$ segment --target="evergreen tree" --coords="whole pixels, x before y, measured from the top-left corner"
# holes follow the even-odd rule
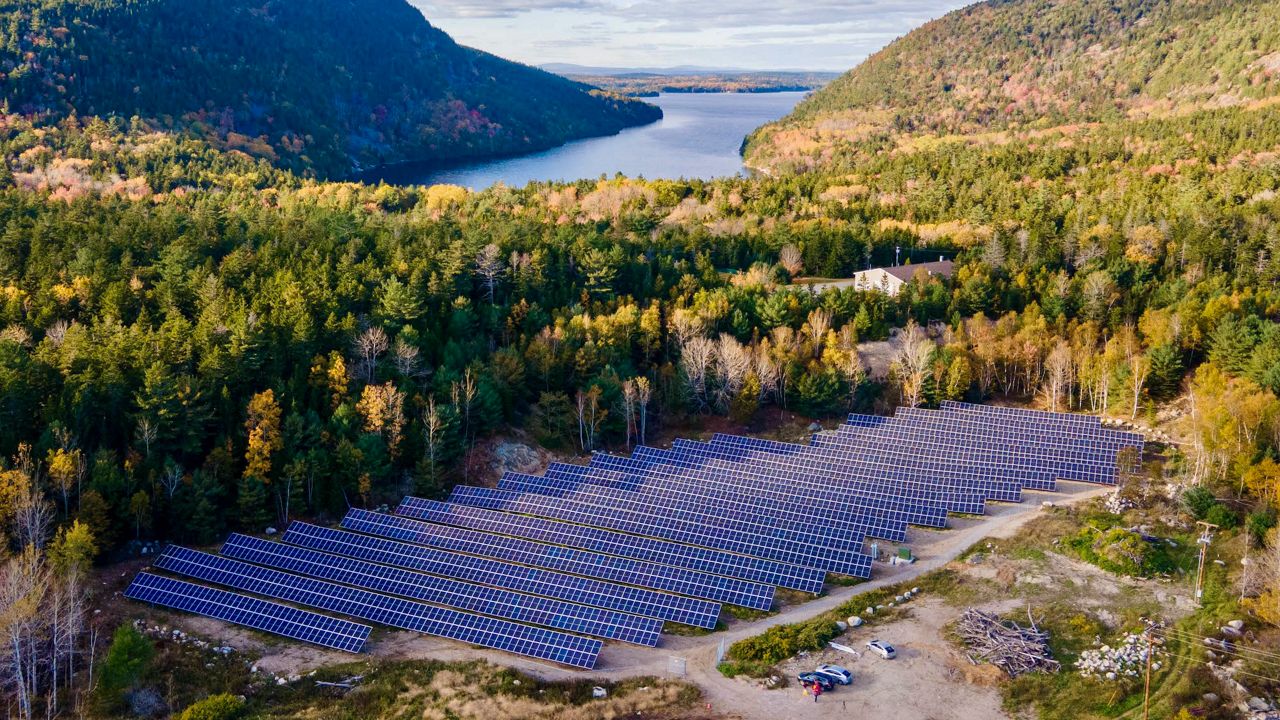
[[[270,516],[267,504],[267,493],[265,484],[262,480],[254,476],[244,476],[238,481],[237,504],[237,523],[240,528],[249,532],[260,532],[270,521]]]

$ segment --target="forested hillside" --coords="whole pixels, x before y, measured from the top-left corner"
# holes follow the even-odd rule
[[[908,33],[800,104],[790,116],[757,132],[749,141],[749,161],[763,167],[802,169],[825,163],[852,164],[861,154],[894,148],[904,136],[950,136],[1001,131],[1032,131],[1063,125],[1135,119],[1268,101],[1280,88],[1280,5],[1262,0],[990,0],[949,14]]]
[[[10,112],[56,118],[70,115],[131,118],[137,115],[160,129],[189,131],[223,149],[242,151],[292,170],[341,177],[359,165],[410,160],[435,161],[537,150],[580,137],[607,134],[661,117],[656,107],[608,95],[563,78],[456,44],[404,0],[313,0],[306,2],[230,0],[8,0],[0,4],[0,62],[6,106]]]

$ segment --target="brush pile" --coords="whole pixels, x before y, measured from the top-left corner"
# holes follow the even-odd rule
[[[957,625],[957,632],[969,651],[967,656],[971,663],[988,662],[1005,671],[1011,678],[1031,672],[1057,672],[1061,667],[1059,662],[1053,658],[1048,644],[1049,634],[1038,628],[1028,609],[1029,627],[1023,627],[1014,622],[1004,622],[997,615],[970,608],[965,611]]]

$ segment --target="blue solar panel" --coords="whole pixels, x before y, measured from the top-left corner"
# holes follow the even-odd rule
[[[567,631],[655,647],[662,627],[662,620],[631,615],[423,574],[357,559],[332,555],[312,550],[233,533],[220,550],[223,556],[376,591],[407,597],[427,602]]]
[[[1015,438],[1026,437],[1029,442],[1070,447],[1088,455],[1130,447],[1141,447],[1144,441],[1141,435],[1102,427],[1097,422],[1084,424],[1067,420],[1049,419],[1005,413],[992,414],[972,409],[954,409],[935,411],[916,408],[899,408],[894,419],[901,417],[912,421],[933,420],[1004,432]]]
[[[371,627],[227,591],[142,572],[135,577],[124,593],[126,598],[213,618],[281,636],[354,653],[361,651],[371,631]]]
[[[748,499],[739,493],[720,491],[709,483],[688,484],[677,482],[664,482],[659,478],[624,489],[567,479],[506,472],[499,481],[498,488],[517,492],[542,494],[589,503],[605,502],[615,507],[641,512],[657,512],[688,517],[692,514],[714,518],[709,523],[763,536],[782,537],[791,542],[820,546],[852,543],[866,535],[896,540],[905,539],[906,520],[904,516],[870,512],[844,513],[833,517],[821,515],[817,509],[810,507],[806,514],[804,504],[772,502],[763,498]],[[945,523],[945,509],[939,508],[940,519]],[[826,517],[830,522],[815,522],[815,517]]]
[[[659,590],[762,610],[771,609],[774,593],[773,586],[666,565],[543,543],[481,531],[430,523],[353,508],[343,520],[343,527],[397,540],[433,546],[441,549],[489,557],[579,575]]]
[[[844,546],[820,546],[789,540],[780,535],[764,536],[752,534],[736,528],[717,526],[705,514],[691,513],[686,514],[647,512],[617,508],[605,502],[589,503],[468,486],[455,486],[450,497],[452,502],[491,509],[541,516],[712,548],[817,568],[858,577],[868,577],[871,559],[857,550],[861,545],[861,538]]]
[[[286,573],[184,548],[169,547],[156,561],[157,567],[200,579],[387,625],[588,669],[592,668],[602,645],[601,641],[434,606]]]
[[[804,482],[814,486],[848,484],[862,495],[894,497],[927,503],[940,503],[950,511],[977,514],[985,512],[984,498],[1014,502],[1021,502],[1022,483],[996,477],[988,473],[959,473],[933,468],[922,470],[912,457],[889,459],[890,453],[880,452],[859,454],[848,452],[833,452],[825,448],[721,434],[716,434],[708,444],[677,440],[675,448],[690,455],[711,457],[730,462],[737,462],[774,473],[794,471],[804,473]]]
[[[641,446],[630,459],[597,453],[589,466],[552,464],[545,477],[564,480],[572,479],[623,489],[643,490],[702,498],[698,501],[715,507],[728,502],[753,503],[766,519],[777,514],[813,526],[830,526],[858,530],[872,536],[901,542],[907,524],[946,527],[948,504],[942,500],[913,498],[899,493],[891,483],[878,481],[873,483],[847,482],[828,472],[823,478],[796,465],[729,461],[713,447],[690,448],[684,443],[669,452]],[[982,511],[984,507],[981,497],[969,496],[965,510]]]
[[[678,596],[472,556],[294,522],[282,538],[290,543],[350,557],[374,561],[511,590],[550,597],[651,618],[656,618],[706,628],[715,628],[721,605],[709,601]]]
[[[533,539],[549,543],[644,560],[813,593],[822,592],[825,571],[731,553],[548,519],[514,514],[405,496],[397,510],[397,514],[426,521]]]
[[[910,468],[915,472],[935,474],[939,476],[997,478],[1003,482],[1013,482],[1026,489],[1051,491],[1056,489],[1055,479],[1050,473],[1036,472],[1002,461],[998,455],[982,455],[971,447],[940,439],[922,438],[918,441],[912,432],[887,432],[875,437],[861,436],[842,428],[835,433],[816,435],[811,442],[812,454],[835,458],[840,461],[855,462],[872,458]]]
[[[1004,432],[985,423],[969,424],[965,421],[912,415],[874,429],[844,426],[837,433],[820,437],[827,442],[841,444],[861,452],[891,450],[926,456],[940,462],[965,463],[997,469],[1004,475],[1026,481],[1029,487],[1034,487],[1032,481],[1052,481],[1057,478],[1096,482],[1114,482],[1116,467],[1115,451],[1111,451],[1108,460],[1085,448],[1086,443],[1081,441],[1051,443],[1035,439],[1036,432],[1029,432],[1022,436],[1013,432]]]

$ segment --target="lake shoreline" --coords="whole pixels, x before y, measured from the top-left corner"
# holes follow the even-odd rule
[[[625,126],[612,132],[571,138],[557,144],[538,147],[530,150],[458,157],[438,160],[406,160],[376,165],[368,168],[358,169],[347,178],[348,181],[371,185],[385,184],[406,187],[422,186],[423,183],[408,181],[401,182],[388,179],[407,173],[417,176],[492,162],[532,156],[557,149],[573,143],[617,136],[627,131],[661,122],[664,118],[660,116],[653,120],[635,125]]]
[[[744,165],[741,150],[747,136],[761,126],[786,115],[807,93],[797,92],[697,92],[665,93],[650,100],[663,111],[662,120],[626,128],[615,133],[574,140],[531,152],[466,159],[432,160],[391,163],[361,170],[351,176],[357,181],[372,184],[384,183],[406,187],[452,184],[479,190],[498,183],[521,188],[531,183],[589,181],[616,176],[677,179],[707,179],[753,174],[754,170]]]

